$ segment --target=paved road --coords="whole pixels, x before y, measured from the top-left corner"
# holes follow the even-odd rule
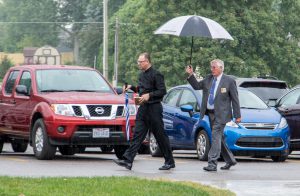
[[[220,188],[229,189],[239,195],[300,195],[300,178],[298,174],[300,170],[300,152],[293,153],[287,161],[283,163],[275,163],[268,159],[255,159],[247,157],[237,157],[238,164],[229,171],[225,171],[219,170],[213,173],[205,172],[201,169],[208,163],[198,161],[194,153],[185,151],[175,151],[174,155],[176,162],[176,169],[169,171],[159,171],[158,169],[163,163],[163,158],[154,158],[148,155],[138,155],[131,171],[125,169],[116,165],[111,161],[116,158],[114,154],[101,154],[95,149],[89,149],[88,153],[71,156],[62,156],[58,153],[54,160],[48,161],[40,161],[35,159],[31,148],[25,153],[13,153],[9,145],[6,144],[0,157],[0,175],[33,177],[52,176],[64,176],[68,177],[75,176],[134,176],[150,178],[159,178],[183,181],[191,181],[214,186]],[[225,165],[221,161],[220,166]]]

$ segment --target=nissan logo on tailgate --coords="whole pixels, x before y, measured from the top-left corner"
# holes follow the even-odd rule
[[[101,107],[97,107],[95,110],[96,113],[100,115],[104,113],[105,110]]]

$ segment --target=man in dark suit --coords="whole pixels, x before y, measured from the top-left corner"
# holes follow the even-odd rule
[[[137,62],[138,66],[141,71],[139,77],[139,81],[138,86],[127,85],[123,87],[124,91],[130,89],[135,92],[139,93],[140,97],[139,104],[141,104],[137,112],[135,128],[133,138],[131,142],[130,146],[123,155],[123,160],[114,160],[114,162],[120,166],[124,167],[129,170],[131,170],[134,159],[137,153],[149,130],[151,130],[154,135],[163,154],[165,161],[164,165],[158,169],[161,170],[169,170],[175,167],[175,163],[169,141],[169,139],[164,130],[162,115],[163,110],[162,109],[161,101],[163,97],[166,93],[166,89],[163,75],[152,67],[151,60],[149,53],[140,54]]]
[[[189,74],[188,81],[195,90],[203,90],[203,94],[201,108],[201,112],[200,119],[202,119],[206,113],[209,117],[212,133],[211,148],[208,155],[208,166],[203,168],[206,171],[217,171],[217,161],[221,153],[226,163],[226,165],[220,168],[223,170],[229,170],[231,166],[235,165],[237,163],[232,153],[228,148],[225,142],[223,133],[226,123],[231,121],[234,116],[236,123],[240,123],[241,119],[240,108],[237,88],[235,80],[228,76],[223,73],[224,67],[224,63],[221,59],[216,59],[210,62],[211,74],[204,78],[202,81],[198,82],[195,77],[192,66],[187,66],[185,71]]]

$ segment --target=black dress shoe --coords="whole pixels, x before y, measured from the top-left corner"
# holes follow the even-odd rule
[[[175,164],[174,163],[172,164],[164,164],[161,168],[160,166],[159,170],[168,170],[172,168],[175,168]]]
[[[132,166],[132,163],[128,161],[124,160],[113,160],[114,162],[120,166],[124,167],[129,170],[131,170]]]
[[[209,171],[217,171],[217,168],[216,167],[208,166],[207,167],[203,167],[203,170],[211,172]]]
[[[235,163],[225,163],[227,164],[219,169],[223,170],[229,170],[231,166],[232,166],[236,165],[236,161]]]

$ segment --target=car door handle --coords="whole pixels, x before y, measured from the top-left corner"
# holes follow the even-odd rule
[[[15,104],[17,102],[15,100],[11,100],[10,102],[11,104]]]

